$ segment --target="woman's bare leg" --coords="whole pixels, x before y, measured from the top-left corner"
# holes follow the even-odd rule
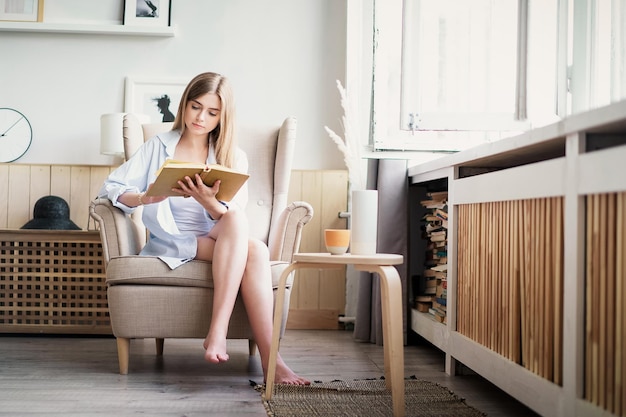
[[[214,285],[214,290],[212,316],[210,328],[203,344],[205,351],[205,358],[208,362],[215,363],[228,361],[226,338],[229,323],[242,280],[248,256],[248,226],[244,213],[233,210],[223,215],[220,220],[209,233],[208,238],[199,238],[197,259],[212,261],[212,270]]]
[[[252,238],[249,242],[248,260],[241,285],[241,292],[251,326],[259,351],[265,380],[267,372],[273,329],[273,294],[268,250],[265,244]],[[277,358],[276,374],[275,379],[276,383],[303,385],[308,385],[310,382],[294,373],[284,362],[279,354]]]

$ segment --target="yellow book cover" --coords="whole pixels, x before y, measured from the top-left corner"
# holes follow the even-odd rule
[[[216,180],[221,180],[220,188],[216,198],[222,201],[230,201],[249,178],[248,174],[242,173],[218,164],[203,164],[172,160],[165,161],[157,173],[157,178],[146,194],[148,196],[181,196],[172,191],[172,188],[179,188],[178,181],[183,179],[187,176],[195,180],[195,173],[199,173],[203,181],[208,186],[212,186]]]

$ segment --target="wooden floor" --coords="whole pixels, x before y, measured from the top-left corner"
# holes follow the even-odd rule
[[[248,357],[246,341],[237,340],[229,341],[231,360],[226,364],[214,365],[203,362],[201,340],[165,340],[165,355],[161,358],[154,356],[154,339],[132,340],[130,370],[127,376],[118,375],[115,339],[110,338],[26,336],[4,336],[0,337],[0,415],[15,416],[188,416],[266,416],[259,393],[252,388],[253,383],[262,383],[262,373],[258,356]],[[289,330],[282,342],[281,353],[289,365],[299,373],[311,379],[326,382],[336,379],[347,380],[383,376],[383,347],[353,341],[351,332],[330,330],[320,331]],[[424,343],[405,347],[405,377],[413,375],[445,385],[472,405],[490,416],[536,416],[531,411],[476,375],[449,377],[443,372],[443,356],[438,350]]]

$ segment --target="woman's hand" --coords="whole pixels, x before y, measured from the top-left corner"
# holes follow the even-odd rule
[[[210,187],[205,184],[199,174],[196,174],[194,180],[187,176],[182,180],[178,181],[180,188],[175,188],[171,190],[178,194],[187,197],[192,197],[204,207],[213,219],[218,219],[226,212],[227,208],[218,201],[216,196],[219,191],[221,181],[218,180]]]
[[[184,179],[178,181],[180,188],[173,188],[172,191],[180,195],[187,197],[192,197],[202,204],[204,202],[208,202],[212,199],[216,199],[216,195],[219,191],[220,181],[218,180],[214,183],[212,187],[207,186],[202,180],[199,174],[195,174],[195,181],[187,175]]]

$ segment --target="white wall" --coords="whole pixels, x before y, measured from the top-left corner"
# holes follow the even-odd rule
[[[323,129],[325,125],[340,133],[341,110],[335,79],[344,80],[346,2],[334,0],[173,0],[172,23],[177,28],[175,37],[149,37],[79,34],[0,32],[0,107],[15,107],[29,118],[34,130],[32,148],[17,163],[43,163],[111,165],[119,162],[115,158],[99,154],[99,119],[101,114],[124,111],[124,80],[126,76],[189,79],[200,72],[215,71],[228,75],[234,86],[240,124],[277,124],[290,115],[298,118],[298,140],[294,167],[300,169],[344,169],[342,157]],[[45,0],[44,22],[121,22],[124,0],[104,0],[97,3],[78,0]]]

